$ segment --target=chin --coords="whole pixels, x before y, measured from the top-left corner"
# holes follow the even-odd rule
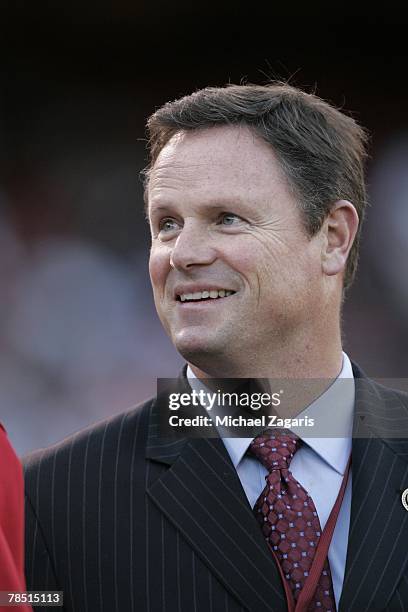
[[[173,341],[176,349],[182,355],[185,360],[194,362],[194,357],[197,356],[197,357],[205,355],[211,352],[208,343],[209,342],[205,340],[193,339],[187,339],[183,338],[182,340],[176,339]]]
[[[221,356],[223,347],[219,341],[211,341],[208,333],[193,333],[184,331],[172,337],[172,340],[175,347],[185,360],[201,368],[203,364],[210,363]]]

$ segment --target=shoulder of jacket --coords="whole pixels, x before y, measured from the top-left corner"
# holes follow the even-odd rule
[[[103,444],[110,444],[124,434],[147,429],[147,425],[153,403],[155,398],[150,399],[119,414],[114,415],[91,425],[77,432],[72,434],[51,446],[45,448],[41,448],[30,453],[22,459],[26,477],[30,477],[31,472],[37,472],[41,469],[45,468],[56,461],[57,457],[61,459],[73,452],[73,448],[77,452],[83,452],[90,447],[95,448]]]

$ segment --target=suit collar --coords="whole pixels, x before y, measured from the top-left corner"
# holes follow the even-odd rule
[[[161,435],[161,416],[168,413],[167,394],[158,392],[152,403],[146,450],[146,458],[170,465],[179,457],[183,448],[188,442],[188,438],[178,437],[168,438]],[[175,387],[179,393],[190,391],[190,387],[186,375],[187,363],[183,368],[176,380],[169,381],[170,385]]]

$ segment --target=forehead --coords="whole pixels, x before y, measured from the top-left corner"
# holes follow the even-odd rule
[[[170,199],[177,194],[177,198],[184,194],[191,198],[195,196],[202,198],[209,195],[220,197],[248,197],[254,194],[272,196],[274,192],[288,191],[287,180],[271,147],[257,133],[245,126],[219,126],[211,128],[177,133],[161,151],[151,171],[147,194],[149,206],[163,199]]]

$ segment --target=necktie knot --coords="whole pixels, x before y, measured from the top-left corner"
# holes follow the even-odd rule
[[[282,469],[289,469],[289,465],[301,442],[300,438],[288,430],[283,430],[267,430],[255,438],[250,445],[250,450],[269,472]]]

